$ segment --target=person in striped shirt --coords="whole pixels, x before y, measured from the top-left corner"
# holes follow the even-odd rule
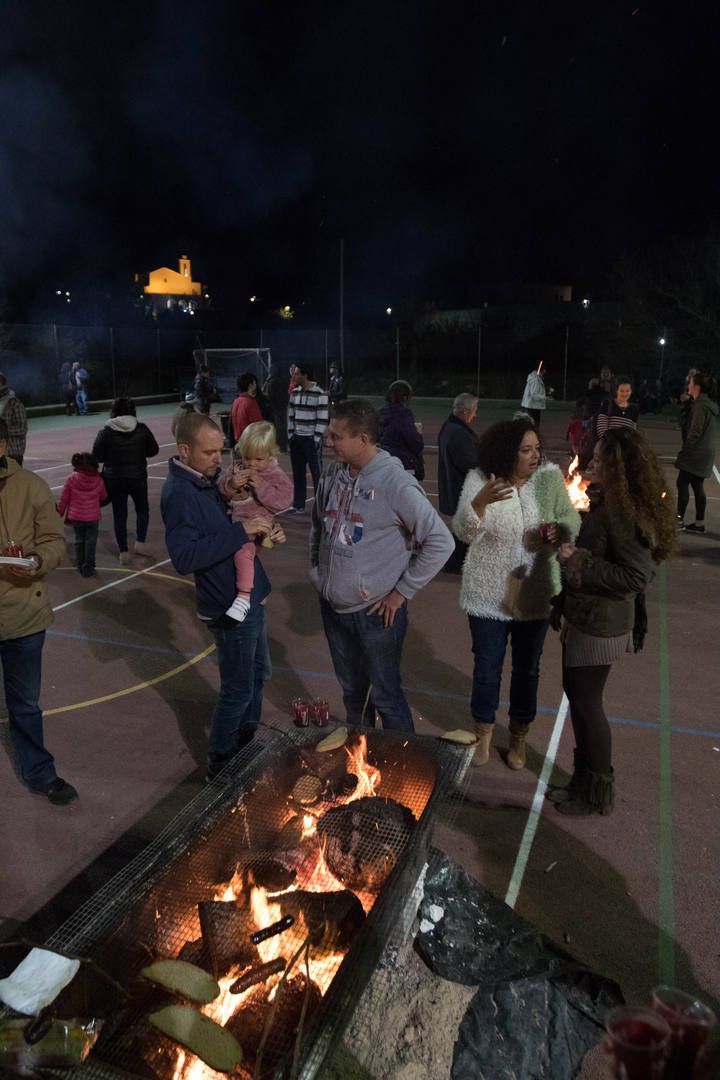
[[[621,376],[618,378],[613,400],[607,399],[603,404],[596,418],[595,432],[596,437],[600,437],[610,430],[623,427],[636,428],[639,412],[638,406],[630,401],[633,390],[632,384],[628,378]]]
[[[323,441],[329,418],[329,401],[327,392],[316,383],[312,366],[306,363],[299,363],[296,368],[297,386],[290,395],[287,420],[288,439],[294,486],[293,506],[289,512],[304,513],[306,497],[306,472],[309,467],[316,493],[321,471]]]

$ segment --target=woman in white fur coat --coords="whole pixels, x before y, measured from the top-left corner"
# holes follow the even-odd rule
[[[510,742],[506,761],[510,768],[520,769],[526,764],[525,738],[535,716],[540,659],[549,622],[552,597],[560,592],[560,570],[555,556],[558,545],[577,536],[580,520],[568,497],[561,472],[556,465],[542,462],[541,442],[532,421],[519,419],[495,424],[481,435],[477,467],[468,473],[452,525],[455,535],[470,546],[462,570],[460,605],[468,613],[474,658],[471,710],[479,740],[474,763],[484,765],[489,757],[508,637],[512,652],[512,673],[510,689]]]

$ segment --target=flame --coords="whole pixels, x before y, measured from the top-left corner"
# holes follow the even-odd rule
[[[581,473],[578,471],[579,457],[576,455],[569,467],[567,476],[565,481],[568,495],[573,506],[577,510],[585,510],[589,508],[590,504],[589,498],[585,492],[590,482],[583,478]]]
[[[346,749],[349,759],[347,771],[357,776],[358,784],[354,792],[345,801],[349,803],[363,797],[372,797],[377,795],[376,789],[381,779],[381,772],[367,762],[367,740],[365,735],[361,735],[356,746]]]
[[[316,835],[317,827],[317,823],[315,817],[307,813],[303,818],[303,830],[302,834],[303,838],[309,838]]]
[[[282,918],[282,910],[280,904],[268,902],[268,895],[266,889],[254,885],[251,890],[250,901],[250,906],[256,926],[261,929],[274,923]],[[258,950],[262,962],[264,963],[274,959],[281,955],[282,935],[276,935],[258,945]]]

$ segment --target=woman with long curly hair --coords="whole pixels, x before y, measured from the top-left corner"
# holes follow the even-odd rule
[[[589,487],[590,507],[583,520],[576,544],[561,544],[557,556],[564,570],[564,589],[557,601],[557,611],[562,613],[563,687],[569,701],[575,742],[573,773],[568,787],[551,788],[547,794],[561,813],[572,815],[609,814],[614,806],[614,778],[611,760],[611,733],[603,705],[603,691],[613,662],[627,652],[640,650],[645,629],[644,592],[654,577],[655,566],[671,556],[674,548],[676,528],[671,502],[666,497],[664,477],[655,454],[636,430],[625,428],[608,431],[595,445],[593,460],[593,484]]]
[[[554,556],[559,543],[575,537],[580,521],[570,502],[559,467],[543,462],[541,440],[530,418],[497,423],[483,433],[478,446],[478,467],[468,471],[452,526],[457,537],[469,546],[462,570],[460,605],[468,614],[474,658],[471,709],[478,740],[474,763],[483,766],[489,759],[506,649],[509,641],[512,655],[509,718],[509,749],[505,760],[510,769],[522,769],[526,761],[526,736],[535,717],[540,661],[551,612],[551,601],[560,588],[560,569]]]

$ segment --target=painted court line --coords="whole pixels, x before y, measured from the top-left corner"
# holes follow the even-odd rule
[[[80,595],[55,607],[52,609],[55,613],[84,600],[124,583],[137,577],[142,576],[157,568],[168,564],[171,559],[165,559],[144,569],[122,577],[88,592]]]
[[[717,466],[713,465],[713,472],[716,480],[720,485],[720,470],[719,472]]]
[[[563,694],[540,775],[524,832],[519,847],[505,899],[507,905],[514,908],[520,889],[539,822],[548,781],[553,769],[558,746],[568,711],[569,704],[567,696]]]
[[[664,562],[658,573],[660,709],[659,764],[659,833],[658,874],[658,968],[659,982],[668,985],[675,985],[675,940],[673,864],[672,805],[671,716],[670,701],[669,646],[667,603],[667,570]]]

